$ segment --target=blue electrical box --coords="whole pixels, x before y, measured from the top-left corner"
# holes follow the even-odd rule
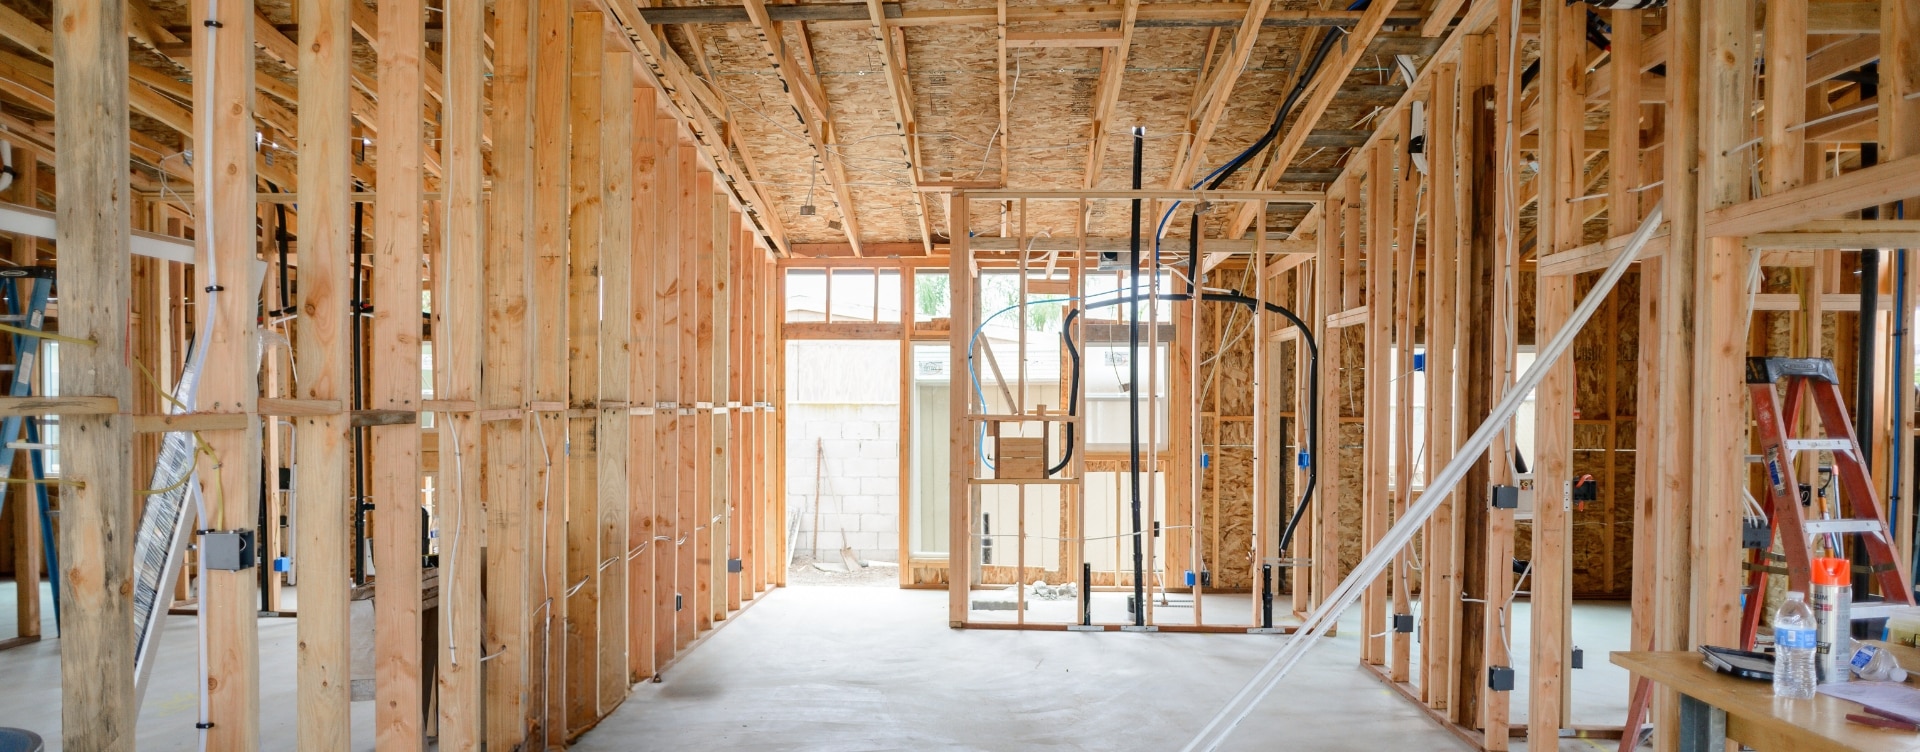
[[[1413,353],[1413,370],[1419,372],[1425,371],[1426,353]]]
[[[292,568],[292,562],[290,557],[281,556],[274,559],[272,563],[272,571],[279,573],[283,573],[290,572]]]
[[[1310,452],[1302,450],[1297,453],[1296,463],[1298,469],[1308,469],[1311,465]]]

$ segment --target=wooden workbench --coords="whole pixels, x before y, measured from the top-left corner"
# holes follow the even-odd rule
[[[1611,662],[1681,693],[1681,752],[1720,752],[1726,739],[1733,739],[1762,752],[1824,752],[1829,751],[1920,752],[1920,734],[1878,729],[1846,721],[1846,714],[1862,712],[1860,704],[1823,695],[1807,700],[1775,700],[1770,682],[1741,679],[1712,671],[1697,651],[1611,653]],[[1903,666],[1920,666],[1920,650],[1892,645]]]

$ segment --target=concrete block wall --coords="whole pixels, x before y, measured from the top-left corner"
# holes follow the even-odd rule
[[[816,507],[818,511],[819,547],[828,560],[835,559],[844,539],[863,559],[899,562],[899,416],[897,404],[788,404],[788,511],[797,518],[800,533],[795,545],[796,553],[811,553],[817,544],[813,540]]]

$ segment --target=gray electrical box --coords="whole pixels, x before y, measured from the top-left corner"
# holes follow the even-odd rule
[[[199,552],[209,569],[225,571],[237,571],[251,568],[257,564],[257,551],[254,531],[249,529],[226,531],[209,531],[202,534]]]
[[[1512,486],[1497,485],[1492,487],[1491,498],[1491,506],[1495,509],[1518,509],[1520,489]]]

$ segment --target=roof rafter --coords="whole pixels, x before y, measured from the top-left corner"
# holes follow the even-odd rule
[[[1294,121],[1274,150],[1271,158],[1252,184],[1253,189],[1264,189],[1290,165],[1325,112],[1343,83],[1366,52],[1369,45],[1384,25],[1396,4],[1396,0],[1377,0],[1371,2],[1358,23],[1350,32],[1344,48],[1330,66],[1321,69],[1309,86],[1311,91]],[[1251,207],[1244,207],[1238,210],[1229,228],[1229,237],[1240,238],[1251,226],[1259,209]]]
[[[800,66],[787,49],[780,25],[771,19],[764,0],[746,0],[747,12],[763,51],[767,55],[789,98],[803,132],[823,173],[823,180],[833,195],[839,208],[841,227],[856,255],[861,255],[859,232],[845,170],[834,148],[836,144],[831,123],[831,113],[817,79],[809,70]]]
[[[847,177],[834,149],[836,142],[832,131],[831,113],[816,77],[798,63],[787,50],[780,25],[769,17],[765,0],[747,0],[746,6],[750,21],[762,48],[783,85],[805,136],[823,175],[823,180],[833,195],[839,208],[841,227],[856,255],[860,255],[860,238]]]
[[[1141,0],[1123,0],[1121,6],[1120,39],[1117,45],[1102,52],[1102,65],[1091,123],[1091,144],[1084,174],[1083,187],[1092,188],[1097,184],[1101,176],[1110,129],[1108,122],[1116,106],[1123,80]]]
[[[920,190],[921,180],[917,125],[914,118],[906,73],[904,49],[897,49],[893,41],[894,31],[885,26],[885,10],[880,0],[867,0],[872,40],[879,50],[883,71],[893,103],[896,126],[902,138],[902,154],[907,163],[909,179],[912,185],[923,249],[926,254],[932,254],[933,243],[929,209],[924,192]]]
[[[1188,119],[1189,139],[1168,180],[1168,188],[1186,187],[1190,180],[1224,114],[1229,95],[1243,72],[1262,28],[1270,0],[1253,0],[1249,5],[1224,62],[1214,70],[1212,79],[1203,87],[1204,93],[1195,111],[1190,111]]]

